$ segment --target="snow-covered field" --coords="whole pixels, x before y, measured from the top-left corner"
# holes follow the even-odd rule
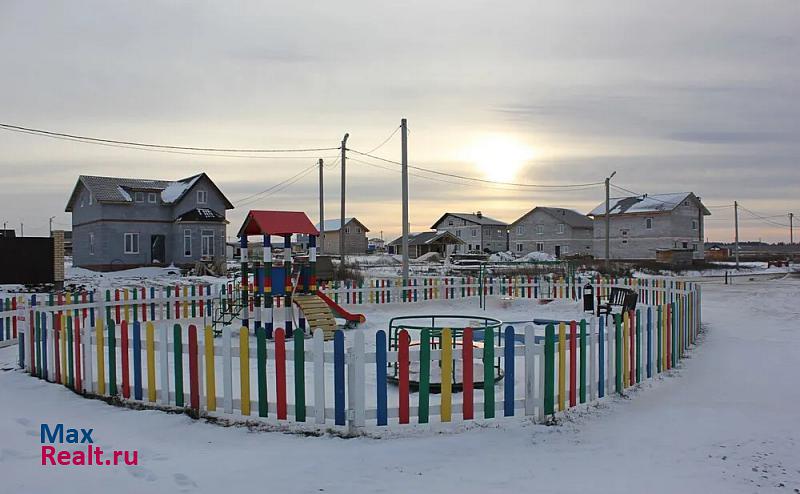
[[[99,401],[82,399],[63,387],[42,382],[12,369],[17,347],[0,349],[0,439],[0,481],[4,492],[234,492],[238,491],[301,492],[800,492],[800,388],[796,384],[796,357],[800,351],[799,305],[800,280],[786,280],[704,285],[704,318],[706,329],[701,345],[671,373],[622,397],[560,417],[556,426],[535,425],[524,419],[505,420],[455,433],[428,433],[388,439],[316,437],[250,430],[244,427],[224,427],[165,412],[122,410]],[[95,429],[94,440],[105,449],[139,450],[139,467],[44,467],[40,465],[39,425],[43,423]],[[373,321],[384,320],[389,314],[382,308],[366,315]]]

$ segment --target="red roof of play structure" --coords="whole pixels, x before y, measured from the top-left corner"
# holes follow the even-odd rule
[[[237,236],[248,235],[261,235],[265,234],[276,235],[304,234],[315,235],[319,235],[319,232],[304,212],[292,211],[275,211],[251,210],[248,214]]]

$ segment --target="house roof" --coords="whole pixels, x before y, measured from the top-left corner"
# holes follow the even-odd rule
[[[548,207],[543,207],[539,206],[534,208],[523,215],[510,225],[514,225],[538,210],[548,214],[562,221],[566,224],[573,228],[593,228],[593,221],[589,217],[571,209]]]
[[[702,210],[704,215],[708,215],[712,214],[708,210],[692,192],[679,192],[681,193],[659,194],[611,198],[609,204],[610,215],[621,214],[648,213],[668,212],[673,210],[681,204],[685,199],[690,199],[696,202]],[[602,216],[606,214],[605,201],[591,211],[587,216]]]
[[[324,228],[320,228],[320,224],[318,223],[315,225],[317,229],[321,229],[326,232],[338,232],[341,228],[341,223],[340,219],[331,219],[329,220],[325,220],[324,224]],[[345,217],[345,226],[352,221],[354,221],[359,224],[364,232],[369,232],[370,230],[362,223],[354,217]]]
[[[225,218],[223,215],[209,208],[194,208],[180,215],[175,221],[186,222],[190,221],[195,222],[224,222]]]
[[[79,176],[66,207],[65,212],[71,212],[81,184],[89,190],[95,200],[99,202],[116,203],[130,203],[134,200],[128,192],[132,191],[160,192],[162,202],[166,204],[174,204],[184,197],[189,190],[202,178],[206,178],[222,197],[227,210],[235,208],[210,178],[204,172],[196,175],[173,181],[95,176],[83,175]]]
[[[440,223],[447,215],[453,216],[478,225],[496,225],[507,226],[507,223],[495,219],[481,214],[461,213],[455,213],[447,212],[440,217],[433,225],[431,228],[436,228],[436,225]]]
[[[441,241],[452,244],[464,244],[465,242],[448,231],[441,232],[431,231],[425,231],[427,232],[411,233],[409,235],[409,246],[424,245],[435,243]],[[390,242],[390,245],[402,245],[402,236]]]
[[[319,231],[314,226],[308,217],[304,212],[290,211],[275,211],[251,210],[248,214],[237,234],[238,238],[243,235],[261,235],[265,234],[274,235],[285,235],[298,234],[319,235]]]

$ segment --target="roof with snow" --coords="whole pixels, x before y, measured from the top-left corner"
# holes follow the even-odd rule
[[[99,202],[116,203],[132,203],[133,199],[130,193],[138,191],[147,192],[160,192],[161,200],[164,204],[173,204],[177,202],[202,178],[206,178],[222,197],[228,210],[234,207],[205,173],[201,173],[193,176],[174,181],[172,181],[81,175],[76,183],[65,210],[71,213],[74,202],[77,198],[79,188],[81,184],[91,193],[94,199]]]
[[[415,233],[409,233],[409,246],[422,245],[426,245],[434,243],[464,244],[465,242],[448,231],[441,232],[431,231]],[[402,245],[402,236],[390,242],[390,245]]]
[[[591,218],[576,211],[569,209],[549,207],[543,207],[539,206],[534,208],[523,215],[510,225],[514,225],[533,213],[537,211],[541,211],[554,217],[573,228],[593,228],[593,222]]]
[[[696,203],[702,210],[704,215],[708,215],[712,214],[708,210],[692,192],[679,192],[681,193],[659,194],[611,198],[609,203],[611,215],[620,214],[653,213],[668,212],[673,210],[686,200],[690,200]],[[605,201],[591,211],[587,216],[602,216],[606,214]]]
[[[225,217],[221,214],[209,208],[196,208],[183,213],[175,221],[184,222],[216,222],[225,221]]]
[[[454,217],[459,218],[471,223],[481,225],[496,225],[507,226],[507,223],[495,219],[484,215],[480,211],[474,214],[468,213],[454,213],[448,212],[443,215],[433,224],[432,228],[436,229],[436,226],[449,215]]]
[[[304,212],[292,211],[279,211],[251,210],[246,217],[242,225],[237,234],[238,238],[244,235],[261,235],[265,234],[274,235],[287,235],[296,234],[319,235],[319,231],[314,226],[309,218]]]
[[[320,228],[320,224],[318,223],[315,225],[317,229],[327,232],[338,232],[341,228],[341,223],[340,219],[332,219],[324,221],[324,228]],[[359,224],[362,228],[363,232],[368,232],[370,231],[364,224],[354,217],[345,217],[345,225],[349,224],[349,223],[354,221]]]

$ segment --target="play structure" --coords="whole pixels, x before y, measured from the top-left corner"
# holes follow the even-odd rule
[[[500,364],[500,358],[490,359],[486,368],[487,361],[473,360],[472,369],[462,369],[462,360],[454,359],[452,355],[461,355],[465,344],[477,354],[483,353],[485,334],[491,332],[495,346],[500,346],[502,342],[502,321],[484,316],[445,315],[421,315],[419,316],[404,316],[392,318],[389,325],[389,351],[399,350],[401,333],[405,331],[410,337],[409,347],[419,347],[422,354],[418,362],[412,362],[409,371],[409,387],[414,390],[427,386],[430,392],[437,393],[441,391],[442,375],[445,371],[450,374],[451,390],[460,391],[463,387],[463,376],[472,376],[471,380],[475,388],[482,389],[487,380],[491,380],[492,384],[502,379],[504,374]],[[399,380],[399,368],[396,362],[391,365],[392,372],[386,376],[388,381],[397,384]],[[441,356],[433,361],[434,365],[429,364],[431,350],[439,350]],[[472,328],[472,333],[465,338],[464,328]]]
[[[283,311],[283,322],[277,324],[285,329],[287,337],[291,337],[295,328],[302,330],[322,328],[326,339],[331,339],[338,326],[336,318],[343,319],[348,327],[365,322],[365,316],[348,312],[320,291],[316,280],[316,241],[319,233],[305,213],[290,211],[268,211],[250,210],[237,235],[240,239],[241,253],[241,275],[234,279],[233,289],[222,294],[213,321],[215,330],[219,333],[221,326],[230,324],[236,319],[240,319],[242,326],[249,327],[252,318],[255,328],[264,327],[267,339],[272,339],[275,325],[280,319],[275,313]],[[248,237],[257,235],[263,238],[263,255],[261,260],[250,261],[248,255]],[[295,235],[308,235],[308,252],[293,253],[291,238]],[[282,237],[284,241],[280,259],[273,256],[272,236]],[[295,325],[295,305],[299,310],[298,321]]]

